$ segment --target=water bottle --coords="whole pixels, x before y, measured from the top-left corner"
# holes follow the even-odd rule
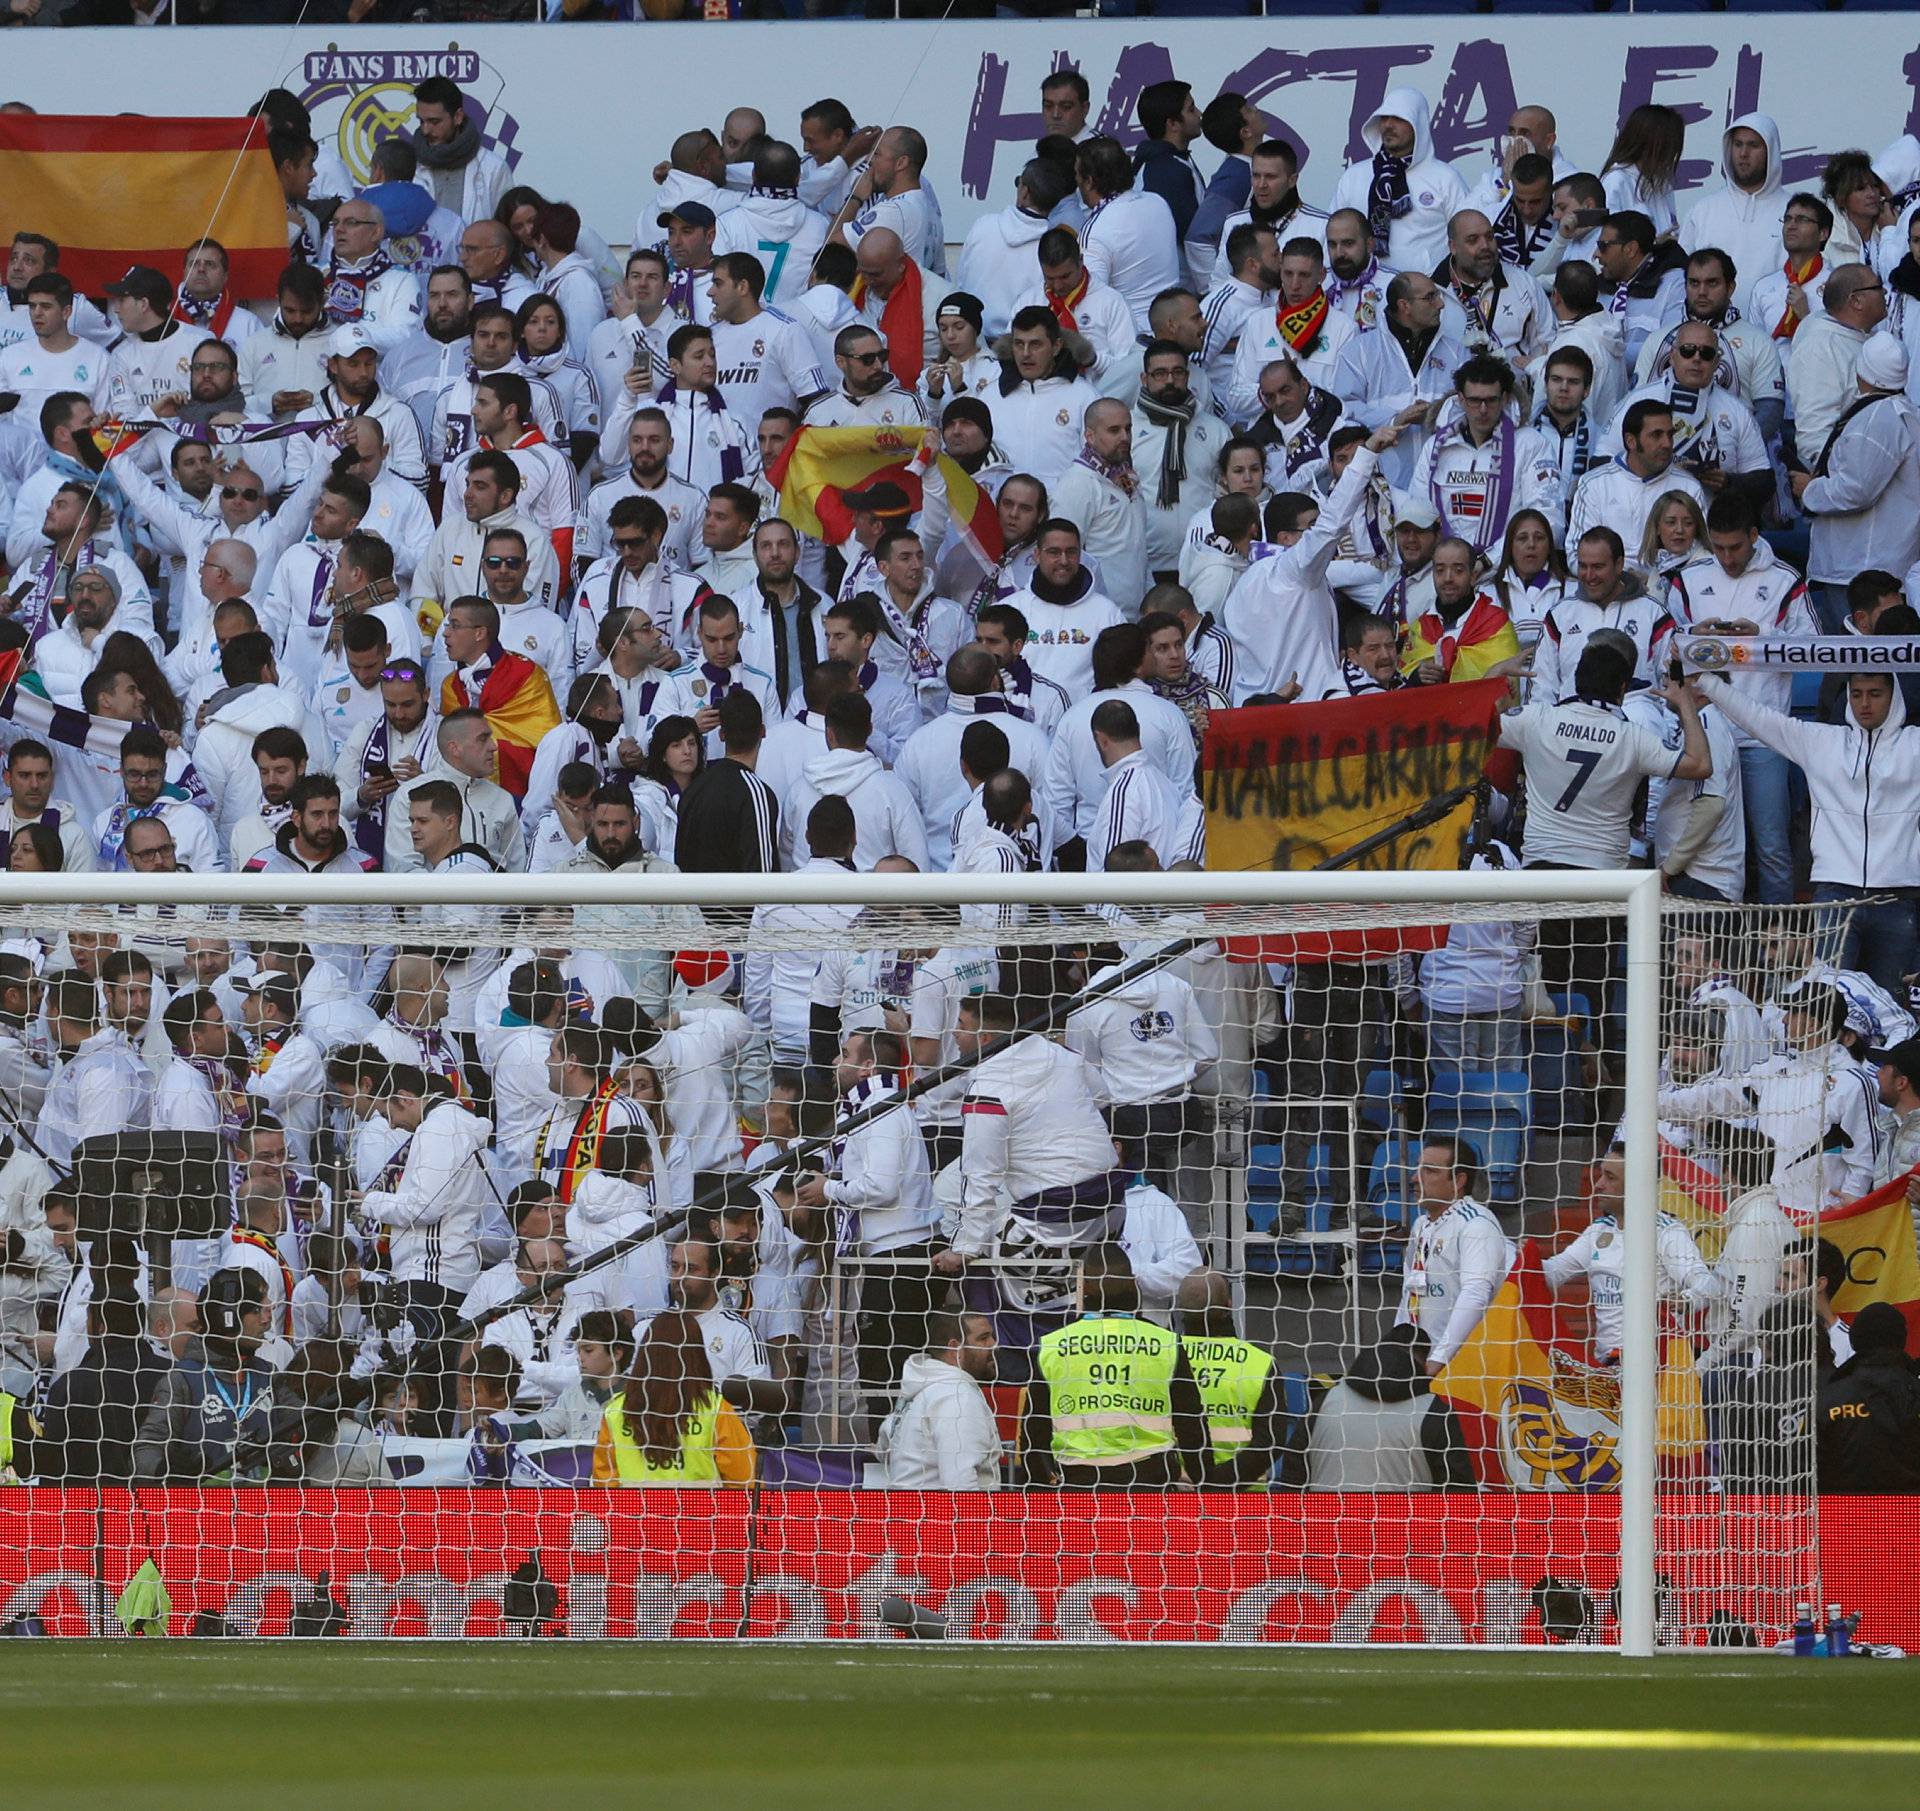
[[[1811,1603],[1800,1603],[1795,1606],[1795,1618],[1792,1630],[1793,1652],[1796,1657],[1813,1657],[1816,1645],[1816,1630]]]
[[[1826,1644],[1828,1657],[1847,1657],[1851,1650],[1849,1623],[1841,1605],[1835,1603],[1827,1606]]]

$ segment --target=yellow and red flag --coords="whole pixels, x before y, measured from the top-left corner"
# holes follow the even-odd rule
[[[1617,1367],[1595,1366],[1560,1324],[1533,1240],[1523,1241],[1514,1270],[1496,1292],[1479,1326],[1432,1382],[1433,1394],[1448,1401],[1481,1483],[1525,1490],[1603,1492],[1620,1489],[1620,1381]],[[1705,1421],[1690,1343],[1681,1335],[1663,1334],[1655,1440],[1662,1472],[1671,1476],[1695,1467],[1705,1447]]]
[[[839,493],[884,481],[899,485],[917,511],[921,503],[929,431],[925,426],[862,425],[799,428],[768,470],[768,482],[779,492],[782,517],[801,533],[837,546],[852,533],[852,518]],[[954,529],[970,543],[986,570],[994,567],[1004,550],[997,512],[992,499],[948,456],[939,452],[933,459],[944,480]],[[930,564],[940,549],[926,549]]]
[[[497,650],[477,690],[471,682],[471,672],[454,671],[442,682],[441,707],[443,716],[466,707],[483,711],[497,744],[498,782],[518,803],[525,798],[535,753],[542,737],[562,721],[546,672],[522,655]]]
[[[287,261],[287,206],[267,148],[265,121],[242,118],[169,118],[4,114],[0,116],[0,215],[43,231],[61,246],[60,270],[80,291],[97,294],[134,264],[154,266],[179,283],[186,246],[204,236],[220,241],[230,255],[232,292],[242,296],[270,296]]]
[[[1858,1200],[1819,1217],[1817,1235],[1838,1247],[1846,1260],[1847,1279],[1834,1298],[1833,1306],[1848,1321],[1865,1306],[1880,1301],[1899,1308],[1908,1321],[1908,1354],[1920,1357],[1920,1255],[1917,1251],[1913,1214],[1906,1197],[1910,1176],[1905,1174]]]
[[[1210,713],[1202,750],[1207,866],[1212,871],[1305,871],[1320,866],[1415,813],[1449,791],[1478,781],[1495,746],[1497,713],[1509,690],[1504,679],[1415,687],[1315,703],[1247,707]],[[1366,930],[1317,931],[1234,940],[1228,954],[1244,960],[1311,961],[1435,947],[1448,928],[1386,925]],[[1435,821],[1409,828],[1352,864],[1353,871],[1459,870],[1476,800],[1469,791]]]

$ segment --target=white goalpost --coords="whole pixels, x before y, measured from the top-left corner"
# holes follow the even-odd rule
[[[117,947],[145,954],[154,1023],[123,1028],[157,1075],[167,1070],[163,999],[238,1004],[224,1061],[218,1217],[248,1229],[272,1340],[284,1331],[274,1393],[309,1410],[192,1476],[179,1424],[142,1423],[122,1477],[95,1475],[133,1562],[150,1553],[180,1605],[249,1633],[283,1632],[269,1578],[372,1575],[384,1542],[410,1577],[429,1563],[523,1634],[573,1613],[578,1633],[927,1633],[953,1637],[1538,1640],[1527,1606],[1582,1561],[1593,1618],[1558,1638],[1638,1656],[1707,1638],[1693,1611],[1655,1621],[1668,1586],[1698,1596],[1694,1568],[1660,1549],[1663,1487],[1703,1505],[1716,1489],[1711,1385],[1699,1472],[1677,1487],[1662,1433],[1662,883],[1652,871],[966,876],[805,871],[774,876],[661,874],[388,876],[23,874],[0,877],[0,948],[27,960],[50,992],[18,1036],[73,1061],[74,966],[99,986],[100,1027],[129,1010],[100,966]],[[1624,1031],[1605,1126],[1548,1157],[1537,1104],[1509,1149],[1496,1103],[1473,1155],[1509,1232],[1619,1137],[1624,1142],[1617,1365],[1563,1369],[1542,1335],[1531,1375],[1380,1391],[1380,1423],[1415,1429],[1392,1462],[1419,1464],[1448,1401],[1454,1469],[1445,1486],[1315,1488],[1331,1429],[1345,1361],[1392,1329],[1419,1207],[1410,1170],[1476,1081],[1456,1063],[1398,1054],[1399,1004],[1338,1063],[1310,1014],[1316,987],[1334,1024],[1350,997],[1311,971],[1321,940],[1371,937],[1354,1001],[1410,998],[1422,958],[1460,929],[1528,951],[1546,924],[1595,940]],[[1209,1409],[1210,1459],[1172,1459],[1174,1489],[1075,1493],[1061,1396],[1035,1421],[1046,1333],[1068,1321],[1092,1236],[1048,1228],[1123,1224],[1139,1192],[1163,1203],[1201,1262],[1163,1286],[1141,1239],[1129,1246],[1141,1318],[1186,1333],[1197,1383],[1210,1336],[1271,1366],[1272,1475],[1232,1474],[1231,1416]],[[971,1078],[1016,1036],[1058,1037],[1105,1080],[1117,1178],[1095,1209],[1069,1187],[969,1247]],[[699,1489],[607,1491],[623,1451],[562,1408],[642,1402],[621,1381],[657,1317],[714,1296],[747,1353],[782,1352],[729,1388],[710,1335],[714,1411],[754,1452],[751,1490],[664,1470]],[[992,1498],[888,1487],[903,1413],[945,1329],[995,1348],[978,1379],[1004,1439]],[[437,1100],[493,1115],[473,1159],[474,1265],[437,1291],[407,1274],[416,1221],[397,1208]],[[59,1180],[89,1140],[41,1153],[91,1260],[124,1263],[126,1308],[165,1344],[159,1305],[205,1294],[235,1261],[218,1225],[193,1240],[125,1232]],[[1205,1110],[1184,1124],[1123,1111],[1129,1046],[1173,1028],[1171,997],[1206,1019]],[[861,1136],[906,1123],[942,1216],[926,1240],[888,1243],[904,1195],[856,1201]],[[311,1547],[198,1589],[190,1553],[230,1516],[233,1552],[262,1536],[250,1484],[300,1493]],[[506,1052],[552,972],[564,1003],[551,1014],[552,1087],[577,1049],[588,1093],[556,1097],[536,1136]],[[1811,1539],[1756,1614],[1738,1555],[1716,1559],[1714,1607],[1771,1627],[1778,1596],[1813,1589]],[[511,1524],[496,1569],[460,1573],[444,1520],[460,1501]],[[295,1034],[329,1064],[323,1099],[277,1100],[271,1076]],[[86,1480],[69,1446],[16,1470],[48,1516]],[[351,1633],[407,1632],[391,1576],[340,1600]],[[1529,1041],[1536,1094],[1585,1088],[1571,1034],[1553,1083]],[[1433,1542],[1470,1542],[1470,1581],[1423,1572]],[[290,1137],[263,1156],[259,1120],[271,1100]],[[596,1373],[603,1315],[619,1326],[613,1373]],[[1165,1546],[1128,1567],[1120,1548],[1151,1526]],[[125,1191],[164,1192],[146,1146]],[[94,1614],[133,1568],[107,1554]],[[1505,1289],[1482,1328],[1526,1326]],[[30,1400],[63,1415],[59,1376],[40,1377]],[[1429,1076],[1424,1115],[1396,1097],[1410,1074]],[[1570,1489],[1614,1499],[1560,1524]],[[290,1211],[247,1217],[284,1174]],[[317,969],[356,975],[344,995],[307,987]],[[15,1149],[46,1144],[13,1102]],[[1020,1535],[979,1532],[1026,1501]],[[1384,1637],[1369,1620],[1388,1599],[1404,1606]],[[302,996],[290,1029],[261,1003]],[[1319,1116],[1287,1085],[1306,1066]],[[1461,1454],[1482,1422],[1500,1451]],[[791,1102],[802,1070],[829,1092]],[[545,1177],[559,1192],[521,1226]],[[616,1053],[596,1085],[595,1037]],[[1011,1023],[977,1002],[1012,997]]]

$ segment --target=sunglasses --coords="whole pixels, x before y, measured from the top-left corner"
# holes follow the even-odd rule
[[[420,681],[423,677],[422,669],[417,665],[409,662],[401,662],[381,667],[379,677],[384,681]]]
[[[250,502],[258,501],[264,493],[257,487],[222,486],[221,491],[222,500],[244,500]]]
[[[611,538],[611,544],[614,548],[622,550],[631,550],[641,548],[649,544],[648,536],[623,537],[616,535]]]
[[[846,355],[850,362],[864,366],[869,366],[881,364],[887,355],[883,350],[867,353],[851,353]]]
[[[1675,356],[1690,358],[1709,358],[1716,357],[1718,352],[1717,346],[1698,344],[1676,345],[1673,349]]]
[[[483,565],[491,569],[507,569],[524,567],[528,562],[524,557],[512,556],[484,556]]]

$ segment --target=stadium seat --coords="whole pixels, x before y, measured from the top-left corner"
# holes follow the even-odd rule
[[[1414,1208],[1412,1171],[1418,1159],[1419,1141],[1402,1133],[1382,1141],[1370,1162],[1367,1187],[1367,1205],[1374,1213],[1402,1225],[1410,1224]]]
[[[1427,1126],[1430,1131],[1460,1135],[1474,1145],[1487,1172],[1491,1199],[1498,1205],[1519,1200],[1521,1171],[1526,1159],[1531,1118],[1531,1078],[1526,1071],[1484,1071],[1435,1068],[1427,1099]]]
[[[1584,1037],[1591,1011],[1586,995],[1579,993],[1553,993],[1551,999],[1564,1025],[1545,1020],[1532,1023],[1531,1092],[1531,1123],[1537,1131],[1557,1132],[1563,1123],[1566,1090],[1584,1085],[1577,1051]]]
[[[1363,1126],[1383,1132],[1392,1130],[1405,1099],[1406,1091],[1402,1078],[1390,1069],[1373,1069],[1365,1077],[1360,1102],[1360,1121]]]

